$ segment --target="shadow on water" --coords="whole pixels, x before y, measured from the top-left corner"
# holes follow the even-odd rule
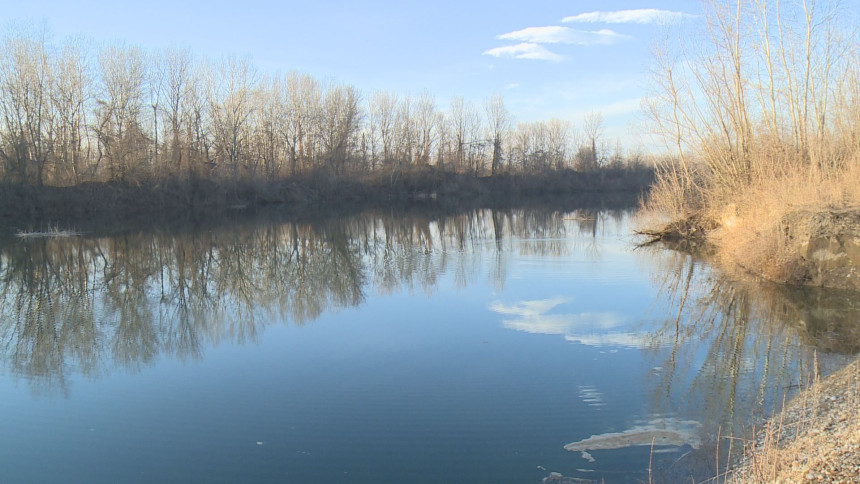
[[[326,312],[362,305],[371,290],[382,295],[406,291],[435,292],[441,275],[452,275],[456,286],[487,281],[502,290],[509,276],[509,252],[515,245],[518,253],[561,260],[575,249],[596,260],[603,257],[599,233],[606,225],[622,226],[629,210],[553,210],[529,209],[477,209],[452,215],[365,213],[347,218],[329,218],[319,222],[267,221],[186,232],[127,231],[121,235],[10,239],[0,247],[0,361],[14,375],[25,378],[35,391],[65,393],[70,375],[102,376],[122,368],[135,371],[165,356],[199,360],[212,344],[256,342],[267,325],[285,322],[303,326]],[[828,360],[815,352],[853,355],[860,349],[860,299],[851,294],[807,289],[797,290],[732,281],[711,270],[704,261],[684,253],[652,247],[637,250],[637,257],[660,289],[643,337],[652,366],[645,374],[653,416],[691,416],[702,425],[702,447],[683,454],[655,454],[656,476],[668,480],[685,477],[707,478],[723,470],[734,441],[720,437],[743,435],[752,419],[771,413],[788,393],[809,381],[814,373],[830,371]]]

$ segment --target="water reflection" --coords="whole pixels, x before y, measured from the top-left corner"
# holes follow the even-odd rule
[[[652,351],[652,407],[658,415],[695,415],[699,421],[707,423],[708,444],[702,452],[689,454],[701,476],[715,475],[726,468],[727,458],[717,470],[714,455],[728,456],[732,441],[719,436],[749,436],[750,426],[757,417],[767,417],[794,390],[809,383],[816,375],[830,373],[849,360],[838,356],[855,354],[859,340],[855,322],[858,316],[857,296],[810,289],[792,289],[768,284],[734,280],[708,268],[704,262],[689,254],[656,249],[643,249],[652,264],[659,261],[655,275],[667,308],[651,333],[654,338],[666,344],[666,349]]]
[[[184,233],[142,232],[110,237],[73,237],[11,240],[0,246],[0,358],[5,369],[39,390],[66,392],[71,375],[102,376],[122,368],[135,370],[164,358],[199,359],[216,343],[258,341],[267,325],[284,323],[304,325],[327,313],[358,306],[375,297],[407,292],[433,294],[446,286],[490,285],[496,293],[477,309],[501,333],[516,336],[514,344],[494,333],[480,332],[481,347],[461,346],[456,354],[487,359],[467,388],[510,385],[512,392],[559,392],[560,409],[534,413],[561,417],[541,428],[564,435],[546,439],[574,469],[600,470],[611,450],[646,446],[658,438],[666,447],[683,446],[683,455],[656,453],[677,476],[714,476],[715,436],[735,433],[756,414],[767,413],[789,389],[798,387],[832,362],[823,353],[855,354],[860,348],[859,301],[852,294],[781,288],[729,280],[689,254],[656,248],[632,250],[632,244],[617,241],[630,215],[625,211],[519,209],[515,210],[478,210],[447,216],[373,214],[311,223],[271,222]],[[519,379],[491,372],[513,352],[526,358],[538,333],[570,343],[534,368],[523,363]],[[530,386],[535,374],[576,362],[570,381],[553,380],[544,387]],[[612,382],[592,379],[591,357],[605,354],[605,366],[617,365]],[[594,293],[607,292],[607,304],[593,305],[582,296],[593,286]],[[634,405],[623,406],[635,391],[626,382],[634,379],[645,388]],[[630,276],[636,262],[652,280],[650,286]],[[583,408],[567,415],[571,401]],[[625,301],[643,293],[649,301]],[[514,404],[515,414],[531,417]],[[523,266],[535,268],[523,276]]]
[[[328,311],[361,304],[370,288],[385,295],[403,290],[435,291],[439,275],[452,272],[458,285],[466,286],[484,274],[498,290],[504,288],[511,253],[558,259],[578,250],[593,258],[600,258],[599,227],[622,223],[624,211],[477,210],[439,219],[371,214],[318,224],[281,223],[182,234],[134,233],[108,238],[66,237],[17,240],[0,247],[0,311],[4,361],[17,373],[60,383],[69,370],[93,376],[110,369],[106,361],[134,368],[164,353],[186,358],[200,357],[204,343],[255,341],[264,324],[285,320],[301,325]],[[656,326],[629,333],[618,314],[549,314],[570,299],[555,298],[507,304],[495,303],[488,308],[502,316],[505,327],[521,331],[564,335],[568,340],[590,345],[671,349],[656,366],[661,367],[663,394],[669,394],[676,373],[689,367],[697,353],[679,348],[706,344],[706,365],[698,369],[695,384],[726,392],[732,403],[736,376],[763,361],[767,372],[762,388],[799,383],[780,379],[797,373],[786,368],[791,358],[808,367],[807,359],[791,354],[815,346],[825,351],[852,354],[860,349],[860,331],[854,323],[860,313],[860,302],[850,294],[830,291],[792,290],[733,282],[706,269],[703,262],[683,253],[653,248],[640,250],[643,263],[649,266],[662,290],[655,312],[666,317]]]
[[[568,341],[593,346],[615,346],[635,348],[642,348],[652,343],[641,335],[617,330],[624,327],[623,315],[613,313],[576,313],[548,314],[557,307],[572,302],[571,298],[555,298],[546,300],[523,301],[513,305],[507,305],[497,302],[490,305],[488,309],[505,317],[502,325],[507,328],[530,333],[553,335],[562,335]]]
[[[662,295],[671,310],[652,333],[659,340],[669,342],[669,351],[655,361],[661,369],[662,381],[658,387],[663,395],[668,395],[679,374],[692,369],[693,375],[691,393],[711,395],[714,412],[726,412],[725,422],[729,422],[736,408],[760,407],[769,394],[777,395],[779,390],[804,384],[817,372],[830,370],[814,366],[817,352],[851,354],[856,353],[858,341],[855,321],[859,315],[856,295],[821,291],[812,289],[794,290],[772,285],[733,280],[706,267],[703,262],[688,254],[663,251],[658,259],[662,263],[654,274],[661,278]],[[762,372],[754,392],[739,390],[743,375],[759,368]],[[738,401],[740,395],[746,395],[750,401]]]
[[[281,223],[181,234],[133,233],[107,238],[71,237],[21,239],[4,244],[0,250],[0,332],[3,339],[2,358],[14,374],[23,375],[38,385],[64,387],[66,376],[75,372],[94,377],[110,371],[115,365],[135,369],[163,354],[198,359],[207,345],[224,341],[254,341],[265,325],[279,320],[303,324],[325,312],[362,304],[370,287],[383,294],[406,290],[435,291],[439,275],[451,271],[460,287],[475,280],[486,264],[487,253],[493,254],[487,276],[499,289],[505,286],[508,252],[515,243],[521,252],[553,257],[563,256],[569,248],[565,239],[571,227],[583,232],[594,232],[599,219],[619,219],[623,212],[578,211],[568,215],[540,210],[479,210],[439,219],[372,214],[317,224]]]

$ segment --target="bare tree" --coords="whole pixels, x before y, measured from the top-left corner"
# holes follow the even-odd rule
[[[472,103],[465,103],[463,111],[463,118],[465,135],[466,153],[466,163],[470,171],[475,177],[479,177],[484,171],[486,162],[486,149],[487,143],[484,137],[484,129],[482,121],[482,117],[477,107]]]
[[[287,116],[286,96],[284,94],[284,87],[281,79],[265,76],[254,91],[253,98],[254,105],[251,128],[253,141],[251,149],[255,155],[251,158],[252,176],[257,174],[258,169],[262,168],[263,172],[268,179],[274,179],[280,170],[281,164],[285,159],[284,138],[281,134],[288,121]]]
[[[398,107],[395,125],[395,155],[398,168],[398,172],[404,166],[412,166],[416,136],[414,125],[413,104],[411,96],[408,94],[401,97]]]
[[[162,114],[161,112],[166,89],[167,65],[164,56],[158,54],[154,54],[147,57],[147,71],[146,87],[148,94],[148,106],[151,110],[152,132],[151,130],[152,142],[152,152],[148,159],[148,163],[152,169],[161,169],[161,163],[159,149],[159,118]]]
[[[357,132],[360,115],[359,99],[357,94],[352,86],[335,85],[328,88],[325,93],[323,104],[323,121],[322,142],[325,158],[336,177],[344,174],[346,164],[351,152],[351,144],[353,140],[353,135]]]
[[[50,59],[44,31],[35,33],[19,32],[4,39],[0,56],[0,109],[3,113],[4,137],[0,153],[6,165],[7,175],[11,174],[20,182],[43,185],[45,166],[52,149],[50,128],[51,100]]]
[[[322,91],[318,82],[312,76],[290,73],[287,79],[287,121],[283,126],[283,134],[289,150],[290,166],[290,175],[296,175],[300,167],[307,168],[312,166],[314,158],[313,139],[321,110]]]
[[[566,164],[568,160],[568,153],[570,145],[571,129],[571,123],[568,121],[564,121],[557,119],[550,119],[546,124],[546,135],[549,154],[549,162],[557,171],[566,168]]]
[[[146,157],[146,139],[141,124],[146,69],[143,54],[135,47],[113,45],[103,50],[99,57],[99,62],[102,85],[97,104],[95,129],[98,137],[100,153],[107,161],[110,179],[118,181],[130,181],[130,171],[140,166],[140,162]]]
[[[446,169],[446,160],[450,160],[449,155],[451,152],[451,142],[449,128],[445,114],[438,110],[435,115],[435,124],[437,133],[436,138],[437,155],[435,164],[440,169]]]
[[[61,173],[71,170],[70,182],[75,184],[82,182],[82,176],[86,169],[90,150],[84,150],[85,142],[89,147],[89,139],[86,133],[88,105],[92,95],[92,75],[87,52],[81,39],[73,38],[66,41],[52,64],[53,78],[52,98],[53,120],[55,124],[52,130],[55,137],[54,153],[57,159],[58,169]]]
[[[214,80],[213,69],[209,64],[201,63],[191,63],[190,68],[192,72],[186,84],[183,106],[180,111],[182,122],[185,127],[185,140],[182,146],[182,159],[187,160],[188,170],[199,175],[203,174],[203,170],[212,168],[215,164],[212,158],[211,150],[213,143],[212,125],[211,121],[209,96]]]
[[[183,160],[183,152],[187,150],[187,146],[190,141],[187,137],[189,119],[188,104],[192,59],[189,51],[169,49],[162,52],[163,65],[165,107],[170,140],[169,152],[170,156],[169,168],[179,173],[183,172],[183,161],[188,164],[190,160]]]
[[[437,118],[436,113],[435,98],[426,89],[419,97],[416,103],[415,110],[415,124],[418,140],[417,146],[416,163],[425,165],[429,164],[435,135]]]
[[[225,165],[234,178],[238,178],[247,151],[250,137],[248,126],[253,107],[252,98],[252,87],[256,80],[256,73],[247,61],[234,58],[229,58],[219,63],[218,76],[209,93],[210,114],[213,124],[214,146],[218,160]]]
[[[466,135],[467,125],[465,101],[461,96],[455,96],[450,103],[449,114],[447,117],[450,133],[454,147],[453,157],[455,170],[465,170],[466,166],[466,156],[467,146]]]
[[[495,94],[484,102],[484,107],[489,135],[493,148],[491,162],[491,175],[495,175],[500,168],[502,161],[502,143],[503,137],[510,127],[510,115],[504,104],[503,98],[501,94]]]
[[[588,169],[595,169],[600,167],[602,158],[598,150],[598,144],[604,132],[602,113],[592,111],[585,115],[582,126],[583,133],[585,137],[586,159],[581,161],[585,162]]]
[[[438,110],[435,97],[427,90],[416,96],[377,92],[365,103],[352,85],[341,84],[323,85],[310,75],[261,76],[246,59],[227,58],[215,63],[194,59],[188,51],[169,49],[150,54],[123,44],[109,45],[91,53],[79,39],[52,48],[43,32],[7,35],[0,46],[0,151],[4,180],[36,184],[71,184],[97,179],[130,184],[176,176],[242,178],[295,176],[321,169],[336,177],[373,172],[381,167],[394,179],[405,170],[433,165],[478,177],[518,169],[565,168],[570,152],[569,122],[525,123],[512,135],[512,117],[499,94],[477,105],[455,96],[445,114]],[[592,142],[592,153],[597,150],[598,129]],[[824,104],[815,114],[824,116]]]
[[[705,29],[700,38],[702,43],[682,42],[679,54],[666,47],[658,50],[655,78],[656,92],[647,105],[647,111],[658,133],[662,134],[677,152],[681,163],[680,176],[687,180],[692,179],[691,154],[705,163],[710,190],[721,186],[729,193],[755,182],[756,176],[767,176],[782,169],[776,165],[798,164],[812,166],[832,163],[839,165],[844,154],[833,147],[836,140],[829,131],[834,122],[831,107],[838,95],[837,86],[856,69],[850,60],[852,44],[840,24],[839,2],[804,0],[793,2],[770,0],[741,1],[709,0],[705,3]],[[686,191],[692,182],[686,181],[678,184]]]
[[[370,123],[374,128],[374,133],[378,134],[382,152],[382,163],[389,166],[392,162],[393,154],[394,136],[398,99],[397,95],[383,91],[376,91],[371,98],[369,110]]]

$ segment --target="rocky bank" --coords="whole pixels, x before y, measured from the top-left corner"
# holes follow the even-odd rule
[[[840,210],[809,212],[795,212],[782,219],[781,226],[789,253],[788,283],[836,288],[860,291],[860,207]]]
[[[790,401],[782,412],[769,421],[757,434],[747,451],[743,461],[726,482],[733,483],[860,483],[860,359],[834,374],[813,384]]]

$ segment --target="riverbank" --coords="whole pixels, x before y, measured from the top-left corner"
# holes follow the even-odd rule
[[[737,189],[718,189],[712,180],[690,192],[681,188],[681,183],[666,177],[660,177],[640,212],[638,232],[657,240],[678,241],[708,247],[716,262],[728,271],[757,277],[779,283],[855,290],[860,290],[860,169],[852,164],[839,169],[806,171],[797,169],[772,178],[761,176]]]
[[[860,359],[829,377],[816,381],[789,402],[783,410],[760,429],[746,450],[743,460],[726,481],[730,483],[843,483],[860,482],[860,420],[856,419],[860,404]]]
[[[653,171],[645,166],[591,171],[557,170],[527,175],[502,175],[478,177],[431,168],[400,173],[397,177],[332,178],[319,174],[274,181],[228,180],[194,177],[131,183],[86,183],[69,187],[35,186],[16,184],[0,184],[0,219],[8,225],[37,224],[44,222],[66,224],[95,219],[112,220],[165,218],[193,216],[197,218],[213,217],[238,211],[273,207],[286,212],[298,213],[335,208],[402,208],[420,204],[485,206],[517,204],[530,199],[551,197],[592,196],[624,198],[635,203],[653,181]]]
[[[853,168],[846,177],[803,186],[799,181],[776,180],[744,193],[739,193],[732,203],[710,201],[681,216],[675,211],[669,223],[657,224],[643,212],[642,232],[657,240],[672,241],[674,246],[706,251],[714,263],[735,277],[773,281],[791,291],[803,291],[804,286],[821,288],[822,298],[843,298],[860,290],[860,215]],[[860,359],[830,376],[814,382],[787,403],[784,409],[756,431],[745,449],[743,458],[729,475],[715,478],[716,482],[743,483],[860,482],[860,422],[856,417],[860,403]],[[834,322],[833,314],[819,314],[829,325]],[[843,350],[856,355],[857,348],[850,342]],[[831,305],[823,303],[819,312],[827,313]],[[855,319],[844,322],[860,329]]]

